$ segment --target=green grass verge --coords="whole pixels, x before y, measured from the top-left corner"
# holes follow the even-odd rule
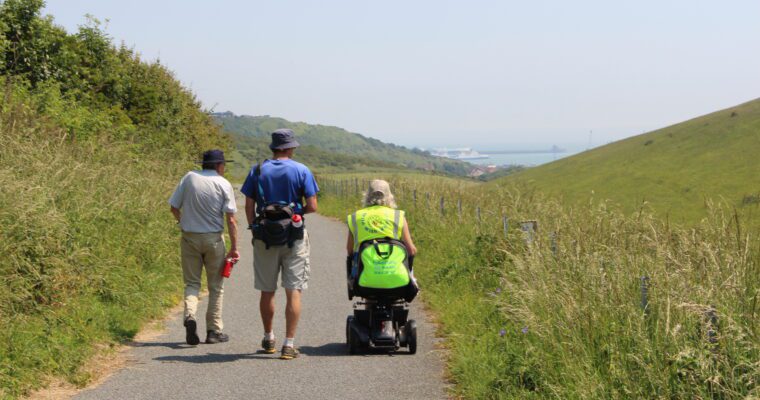
[[[0,135],[3,145],[0,151],[0,236],[0,274],[4,279],[4,289],[0,293],[0,397],[18,397],[45,386],[51,377],[61,377],[78,386],[86,384],[90,378],[83,366],[96,350],[96,344],[114,345],[134,336],[145,321],[159,317],[178,300],[181,286],[178,249],[178,232],[169,213],[166,201],[182,171],[177,163],[162,161],[148,154],[134,154],[130,146],[104,140],[96,143],[78,144],[62,141],[33,115],[14,113],[10,120],[0,120],[5,128]]]
[[[437,316],[450,351],[448,367],[456,396],[487,399],[516,398],[749,398],[760,395],[760,354],[757,298],[760,294],[760,242],[755,232],[746,233],[743,218],[713,207],[704,222],[688,228],[675,227],[643,211],[626,216],[603,203],[576,208],[563,206],[536,193],[508,186],[462,186],[416,178],[390,178],[401,207],[406,210],[420,252],[415,269],[423,289],[423,299]],[[345,176],[336,182],[323,177],[320,211],[341,218],[359,207],[359,198],[352,190],[342,190],[351,179]],[[537,219],[540,229],[530,237],[517,228],[519,221]],[[647,307],[642,309],[641,277],[647,277]],[[509,217],[509,233],[504,236],[502,215]],[[444,216],[439,212],[437,199],[445,198]],[[412,190],[418,190],[418,201],[413,203]],[[461,214],[455,205],[461,200],[463,205]],[[482,213],[478,224],[477,205]]]

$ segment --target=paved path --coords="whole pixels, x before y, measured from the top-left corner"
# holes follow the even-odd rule
[[[311,238],[311,279],[303,297],[303,309],[296,342],[301,351],[299,359],[286,361],[278,359],[279,354],[269,355],[256,353],[263,333],[258,308],[258,292],[254,292],[250,230],[243,233],[241,239],[241,259],[225,285],[224,306],[225,331],[232,337],[228,343],[192,347],[185,344],[181,315],[170,321],[164,334],[151,341],[137,344],[127,356],[135,361],[96,387],[82,392],[74,398],[81,399],[424,399],[440,399],[446,397],[441,354],[434,347],[433,326],[427,321],[419,304],[415,303],[410,316],[418,321],[419,348],[416,355],[398,354],[391,356],[380,354],[349,356],[345,344],[345,320],[352,307],[346,296],[344,264],[346,229],[342,223],[317,215],[309,215],[308,226]],[[275,331],[279,350],[284,334],[284,291],[278,290]],[[205,340],[205,301],[199,306],[199,332]],[[239,221],[245,220],[241,213]]]

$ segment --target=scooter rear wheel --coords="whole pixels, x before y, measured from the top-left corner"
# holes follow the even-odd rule
[[[349,353],[350,354],[357,354],[359,346],[359,341],[351,328],[351,326],[354,320],[354,316],[348,316],[346,324],[346,341]]]
[[[416,320],[409,320],[405,326],[405,329],[408,349],[410,354],[415,354],[417,350],[417,335]]]

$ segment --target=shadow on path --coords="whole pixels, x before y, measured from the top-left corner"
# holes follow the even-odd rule
[[[164,347],[177,350],[180,349],[186,349],[195,348],[196,346],[189,345],[184,342],[137,342],[131,341],[126,343],[127,346],[138,348],[143,347]]]
[[[334,357],[335,356],[349,356],[347,346],[345,343],[329,343],[319,346],[299,346],[298,349],[302,354],[309,356]]]
[[[209,353],[201,355],[195,355],[179,356],[181,355],[156,357],[154,360],[162,362],[181,362],[201,364],[234,362],[239,360],[250,359],[267,359],[265,360],[277,359],[270,355],[266,355],[255,353],[233,354],[228,354]]]

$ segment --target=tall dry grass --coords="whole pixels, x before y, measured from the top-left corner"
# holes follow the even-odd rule
[[[644,210],[628,215],[609,208],[605,202],[591,201],[585,207],[571,208],[524,188],[506,187],[483,189],[455,181],[393,175],[387,176],[407,213],[420,252],[416,270],[423,289],[423,297],[438,315],[450,349],[449,373],[456,382],[455,394],[469,398],[615,398],[755,398],[760,396],[760,352],[757,297],[760,290],[760,242],[751,221],[744,221],[724,207],[708,204],[709,217],[692,226],[674,226]],[[322,211],[338,216],[360,207],[353,180],[341,175],[335,180],[323,177]],[[519,221],[538,220],[538,231],[531,234],[519,230]],[[503,231],[503,216],[508,217],[508,234]],[[440,197],[444,197],[444,214],[440,212]]]
[[[3,283],[0,300],[0,397],[17,397],[44,385],[50,376],[62,376],[76,384],[85,384],[90,377],[80,367],[93,352],[95,343],[113,344],[132,336],[147,319],[160,316],[165,308],[176,301],[180,286],[176,229],[168,212],[167,200],[184,163],[166,159],[162,154],[146,154],[145,149],[103,138],[97,141],[76,142],[35,110],[7,94],[0,110],[0,277]]]

